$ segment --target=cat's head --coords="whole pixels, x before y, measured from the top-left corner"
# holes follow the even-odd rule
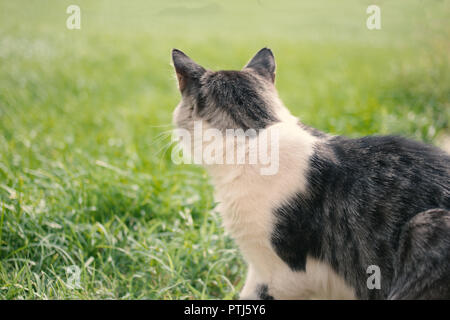
[[[210,127],[222,130],[229,129],[241,129],[245,130],[252,129],[263,129],[279,121],[277,114],[281,105],[274,86],[275,76],[275,60],[271,50],[263,47],[240,71],[213,71],[207,70],[195,62],[182,52],[176,49],[172,50],[172,57],[182,99],[175,110],[173,119],[176,127],[191,130],[193,125],[194,121],[205,121]]]

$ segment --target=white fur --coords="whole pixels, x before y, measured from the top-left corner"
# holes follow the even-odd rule
[[[235,240],[249,265],[247,280],[241,294],[242,299],[256,299],[256,285],[267,284],[271,295],[276,299],[350,299],[354,298],[354,292],[329,266],[312,258],[308,257],[306,265],[306,272],[294,272],[278,256],[272,248],[270,241],[274,223],[273,209],[281,205],[297,192],[304,192],[306,187],[306,180],[305,175],[308,168],[308,161],[313,152],[313,145],[321,142],[299,126],[298,121],[279,101],[276,107],[277,116],[282,121],[265,130],[279,130],[279,170],[277,174],[269,176],[260,175],[259,165],[219,165],[207,166],[215,188],[215,197],[219,204],[219,210],[222,215],[225,229]]]

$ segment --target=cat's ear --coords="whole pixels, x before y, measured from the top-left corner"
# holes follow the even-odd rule
[[[273,83],[275,80],[275,71],[276,67],[275,60],[274,56],[272,52],[269,48],[263,48],[250,60],[244,68],[250,68],[256,71],[257,73],[271,81]]]
[[[197,83],[200,78],[206,71],[205,69],[196,63],[190,58],[181,51],[173,48],[172,53],[172,57],[173,63],[177,77],[180,91],[185,91],[183,90],[193,83]]]

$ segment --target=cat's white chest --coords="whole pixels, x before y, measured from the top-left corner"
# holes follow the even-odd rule
[[[249,275],[241,295],[245,298],[254,298],[254,288],[261,284],[268,284],[270,293],[279,299],[336,298],[345,299],[354,297],[353,292],[328,266],[308,257],[305,272],[294,272],[278,257],[271,244],[271,239],[276,221],[274,210],[281,205],[297,192],[304,192],[307,186],[306,175],[310,156],[313,152],[314,139],[302,131],[285,131],[280,136],[279,153],[279,169],[276,175],[262,176],[257,166],[241,165],[224,165],[213,168],[210,172],[215,189],[216,200],[219,204],[218,210],[221,212],[225,229],[235,240],[249,266]]]
[[[258,285],[265,284],[269,286],[271,295],[278,299],[354,299],[354,292],[345,283],[329,266],[311,258],[307,258],[306,270],[299,272],[291,270],[287,264],[278,257],[271,244],[271,237],[276,219],[273,213],[274,203],[278,203],[277,192],[286,191],[288,186],[279,182],[269,182],[256,176],[246,179],[235,179],[239,172],[235,172],[235,177],[231,174],[227,176],[228,182],[216,187],[216,199],[219,203],[218,210],[222,213],[224,228],[235,240],[248,264],[250,270],[246,284],[241,294],[241,298],[256,298],[255,289]]]

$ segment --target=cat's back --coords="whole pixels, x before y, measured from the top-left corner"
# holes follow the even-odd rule
[[[355,162],[371,160],[370,163],[386,161],[389,160],[392,164],[397,166],[408,165],[412,167],[421,166],[427,166],[446,171],[446,175],[450,174],[450,155],[433,145],[398,136],[368,136],[352,139],[341,136],[337,136],[329,139],[328,141],[338,157],[346,158],[348,160],[353,159]]]
[[[435,208],[450,209],[450,156],[436,147],[397,136],[370,136],[354,139],[337,136],[327,138],[318,143],[310,160],[307,194],[300,196],[295,211],[295,216],[309,222],[304,230],[314,230],[314,237],[310,237],[309,241],[312,255],[322,257],[356,289],[359,298],[374,298],[387,297],[394,269],[392,263],[402,227],[415,216],[421,212]],[[373,264],[383,268],[382,292],[368,290],[365,286],[366,273],[353,271],[356,265],[361,271]],[[341,259],[335,252],[352,259]],[[287,210],[285,206],[281,211]]]
[[[341,137],[332,137],[326,142],[332,151],[334,159],[335,178],[339,185],[359,187],[359,189],[351,188],[351,190],[369,194],[390,196],[398,202],[412,200],[411,205],[417,204],[418,209],[422,209],[422,204],[427,207],[426,203],[439,207],[450,208],[450,155],[434,146],[398,136],[368,136],[363,138],[352,139]]]

